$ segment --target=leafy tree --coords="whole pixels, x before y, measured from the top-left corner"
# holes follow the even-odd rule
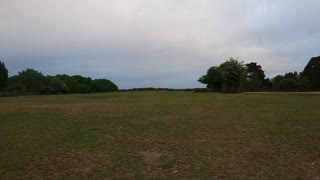
[[[283,91],[296,91],[297,89],[297,81],[296,81],[293,79],[287,78],[289,79],[285,79],[281,80],[281,81],[279,85],[280,90]]]
[[[299,76],[299,75],[296,71],[294,72],[290,72],[285,74],[284,77],[286,79],[298,80]]]
[[[273,89],[273,84],[271,79],[267,78],[263,80],[263,90],[267,90],[268,91]]]
[[[264,84],[264,80],[265,76],[264,71],[263,71],[261,66],[254,62],[252,62],[245,65],[246,67],[246,79],[245,86],[246,90],[253,91],[261,90],[263,88]]]
[[[76,78],[68,76],[69,77],[64,78],[63,80],[69,88],[71,93],[80,93],[80,85],[76,79]],[[86,91],[88,91],[87,89]]]
[[[299,91],[308,91],[312,90],[312,84],[310,80],[306,77],[303,76],[299,76],[298,80],[297,81],[297,87]]]
[[[111,81],[106,79],[98,79],[93,81],[90,77],[84,77],[79,75],[71,76],[64,74],[60,74],[53,76],[45,76],[40,72],[36,70],[32,69],[27,69],[20,72],[17,75],[7,78],[2,78],[6,80],[7,85],[6,90],[13,94],[47,94],[72,93],[80,93],[101,92],[105,92],[118,91],[118,86]],[[0,73],[5,72],[7,77],[7,71],[4,65],[1,61],[0,63],[1,67],[4,67],[5,71],[0,71]]]
[[[272,82],[273,84],[274,90],[287,91],[308,91],[312,89],[312,85],[310,81],[307,77],[302,75],[302,73],[299,74],[298,72],[289,72],[284,75],[285,76],[279,75],[273,78]]]
[[[302,76],[306,77],[310,80],[312,87],[313,90],[320,90],[320,56],[318,57],[314,57],[310,59],[310,60],[304,69],[302,73]]]
[[[91,92],[91,88],[85,84],[80,84],[79,87],[79,93],[90,93]]]
[[[18,77],[18,81],[25,86],[28,92],[38,93],[42,91],[41,90],[45,88],[45,84],[46,80],[45,76],[40,72],[33,69],[27,69],[27,70],[19,72]]]
[[[204,84],[207,84],[207,88],[211,89],[216,92],[219,92],[221,90],[223,82],[223,76],[221,72],[218,67],[212,67],[208,69],[207,74],[200,77],[198,81]]]
[[[299,85],[298,81],[299,77],[299,75],[296,71],[294,72],[289,72],[284,75],[284,79],[280,82],[280,90],[283,91],[299,91]]]
[[[227,61],[220,65],[219,69],[221,70],[223,77],[223,82],[222,91],[225,92],[229,92],[231,93],[238,92],[241,90],[241,86],[245,79],[245,69],[243,63],[238,61],[238,60],[231,58]]]
[[[66,82],[62,81],[59,77],[53,77],[50,81],[48,89],[50,93],[56,94],[63,93],[64,93],[64,94],[69,92],[69,88],[68,87],[65,83]]]
[[[54,77],[57,77],[64,81],[66,79],[70,77],[70,76],[66,74],[61,74],[63,75],[59,74]]]
[[[79,84],[79,92],[82,93],[87,93],[91,92],[93,80],[89,77],[83,77],[79,75],[74,75],[76,76],[71,76],[76,79]]]
[[[265,76],[264,71],[262,69],[261,65],[257,65],[257,63],[256,62],[253,62],[249,63],[245,65],[246,67],[246,71],[249,78],[250,78],[250,74],[254,72],[257,74],[259,80],[262,81],[264,80]]]
[[[8,78],[8,84],[7,89],[10,93],[11,92],[18,94],[22,94],[26,92],[27,91],[26,87],[22,83],[17,75],[13,76]]]
[[[105,79],[97,79],[93,81],[92,90],[94,92],[110,92],[117,91],[118,89],[118,88],[114,83],[109,80]]]
[[[280,90],[280,82],[285,78],[281,75],[279,75],[275,76],[272,80],[273,88],[275,90]]]
[[[0,61],[0,91],[4,90],[6,88],[8,79],[8,71],[4,63]]]

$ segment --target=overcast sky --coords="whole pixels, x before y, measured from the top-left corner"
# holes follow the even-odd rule
[[[211,66],[216,66],[231,57],[238,58],[246,62],[254,61],[261,65],[269,78],[290,71],[301,71],[311,57],[320,55],[320,0],[165,0],[0,0],[0,60],[4,62],[12,75],[27,68],[34,68],[46,74],[55,74],[64,73],[72,75],[79,74],[96,78],[109,78],[122,88],[143,87],[167,87],[176,88],[203,87],[197,80]]]

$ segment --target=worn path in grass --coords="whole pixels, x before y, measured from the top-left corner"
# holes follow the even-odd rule
[[[164,179],[196,178],[201,179],[248,179],[252,178],[261,179],[320,179],[320,94],[282,93],[256,93],[226,94],[179,92],[159,92],[127,92],[104,94],[14,97],[0,99],[0,177],[4,179],[78,178],[143,179],[147,178]]]

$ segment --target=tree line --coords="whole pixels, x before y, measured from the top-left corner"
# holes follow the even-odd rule
[[[262,67],[255,62],[253,62],[246,64],[237,60],[238,59],[231,58],[223,63],[219,66],[210,67],[205,75],[201,76],[198,80],[200,82],[207,85],[207,89],[204,91],[222,92],[232,93],[236,92],[247,91],[320,91],[320,57],[313,57],[306,66],[302,72],[289,72],[282,75],[278,75],[271,79],[266,77]]]
[[[224,92],[231,93],[247,91],[320,91],[320,57],[312,57],[302,72],[289,72],[282,75],[278,75],[270,79],[266,77],[262,67],[255,62],[252,62],[245,64],[237,59],[231,58],[218,66],[210,67],[205,75],[201,76],[198,80],[200,82],[207,85],[207,89],[194,89],[195,91],[216,92]],[[92,79],[89,77],[85,77],[78,75],[70,76],[65,74],[61,75],[59,74],[54,76],[44,75],[39,71],[32,69],[27,69],[18,73],[19,74],[9,77],[8,75],[8,71],[4,63],[0,61],[0,91],[2,95],[6,93],[11,95],[32,94],[55,94],[78,93],[111,92],[119,90],[116,84],[107,79]],[[126,91],[149,90],[172,90],[174,89],[162,88],[154,88],[136,88]],[[182,89],[189,91],[192,89]]]
[[[89,77],[84,77],[80,75],[76,75],[72,76],[64,74],[63,75],[59,74],[54,76],[48,75],[44,75],[39,71],[32,69],[27,69],[20,72],[16,75],[9,77],[8,75],[8,71],[4,63],[0,61],[0,91],[2,95],[14,95],[37,94],[56,94],[79,93],[88,93],[105,92],[109,92],[118,91],[118,86],[110,80],[106,79],[93,79]]]

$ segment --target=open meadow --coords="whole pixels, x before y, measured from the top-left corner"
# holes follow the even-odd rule
[[[0,179],[106,179],[241,179],[320,179],[320,94],[312,93],[250,93],[228,94],[154,91],[156,92],[121,92],[117,93],[11,97],[0,97]]]

